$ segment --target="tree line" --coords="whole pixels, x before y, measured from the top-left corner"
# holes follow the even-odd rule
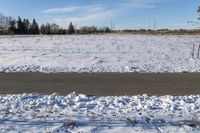
[[[9,26],[7,30],[8,30],[8,34],[39,34],[40,32],[38,24],[34,18],[33,21],[30,23],[28,19],[23,19],[23,20],[19,17],[17,21],[13,20],[10,21]]]
[[[46,23],[48,24],[42,24],[40,27],[39,25],[36,20],[37,19],[33,19],[31,23],[29,20],[30,19],[23,19],[22,21],[21,16],[20,18],[19,16],[17,21],[15,20],[10,20],[9,25],[8,23],[8,27],[5,27],[4,30],[7,34],[18,35],[28,35],[28,34],[32,35],[47,34],[47,35],[52,34],[65,34],[65,30],[64,30],[57,25],[55,24]]]
[[[40,26],[39,25],[36,20],[37,19],[33,19],[31,22],[29,19],[23,19],[20,17],[16,20],[11,17],[6,17],[1,14],[0,15],[0,34],[9,35],[35,35],[44,34],[48,35],[57,34],[94,34],[103,33],[107,33],[111,32],[110,28],[108,27],[101,27],[97,28],[96,26],[85,26],[81,27],[78,29],[77,30],[71,21],[68,27],[64,29],[58,25],[54,23],[52,24],[49,23],[43,24]]]

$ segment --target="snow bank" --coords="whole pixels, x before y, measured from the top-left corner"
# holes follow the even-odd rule
[[[200,72],[200,59],[193,59],[191,55],[192,53],[193,43],[195,46],[195,58],[197,55],[197,49],[200,39],[198,36],[161,36],[139,35],[84,35],[78,36],[15,36],[14,37],[8,36],[0,36],[0,72],[76,72]]]
[[[81,94],[73,93],[66,96],[60,96],[56,94],[48,95],[44,96],[36,94],[8,95],[0,95],[0,132],[28,132],[32,131],[37,132],[120,132],[124,131],[129,132],[199,132],[200,125],[199,121],[200,115],[200,96],[146,96],[148,95],[137,96],[104,97],[86,96]],[[69,121],[75,122],[74,126],[69,126]]]

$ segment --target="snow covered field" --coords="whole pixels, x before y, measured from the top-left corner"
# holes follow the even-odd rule
[[[196,36],[161,36],[139,35],[81,35],[79,36],[13,36],[15,37],[7,36],[0,36],[0,72],[186,72],[200,72],[200,59],[192,59],[191,55],[193,44],[195,44],[195,54],[197,54],[197,47],[200,41],[200,37]]]
[[[128,97],[130,96],[110,97],[88,97],[77,93],[73,93],[66,96],[60,96],[57,94],[48,95],[44,96],[36,94],[7,95],[1,94],[0,97],[0,132],[51,132],[105,132],[109,133],[112,132],[137,132],[185,132],[200,132],[200,96],[149,96],[145,95]]]
[[[30,94],[12,95],[4,94],[0,94],[0,132],[4,133],[11,132],[51,132],[55,133],[62,132],[99,132],[103,133],[118,132],[137,132],[191,132],[200,132],[200,96],[149,96],[145,95],[137,96],[105,97],[86,96],[81,94],[73,93],[66,96],[61,96],[57,94],[48,95]],[[0,72],[93,72],[200,72],[200,59],[193,59],[191,55],[193,44],[195,44],[195,58],[197,53],[197,49],[200,41],[200,37],[196,36],[161,36],[139,35],[85,35],[81,36],[0,36]]]

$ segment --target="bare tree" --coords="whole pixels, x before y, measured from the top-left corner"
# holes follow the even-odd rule
[[[197,12],[200,13],[200,7],[199,5]],[[197,19],[200,20],[200,17]]]
[[[199,5],[197,12],[200,13],[200,7]]]
[[[12,20],[12,17],[8,16],[8,17],[3,15],[3,14],[0,13],[0,28],[3,29],[8,29],[9,25]]]

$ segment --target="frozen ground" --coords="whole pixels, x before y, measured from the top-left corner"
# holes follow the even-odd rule
[[[9,95],[0,95],[0,133],[15,132],[51,132],[55,133],[60,132],[105,132],[109,133],[112,132],[142,132],[200,132],[200,96],[150,96],[144,95],[140,96],[100,97],[88,97],[77,93],[73,93],[66,96],[60,96],[56,94],[41,96],[43,95],[33,94]]]
[[[15,37],[7,36],[0,36],[0,72],[186,72],[200,72],[200,59],[192,59],[191,55],[193,44],[195,44],[195,57],[197,53],[197,48],[200,41],[200,37],[196,36],[161,36],[139,35],[97,35],[99,36],[91,35],[82,35],[78,36],[13,36]]]

